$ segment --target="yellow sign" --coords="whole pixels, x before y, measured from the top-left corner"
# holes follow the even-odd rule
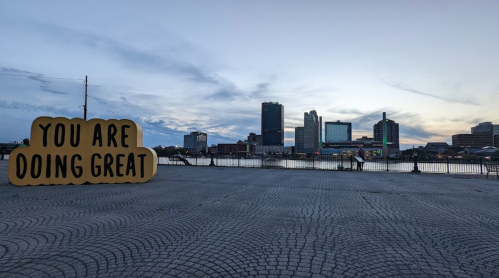
[[[31,129],[31,143],[29,147],[17,148],[9,156],[8,177],[10,182],[18,186],[31,185],[102,183],[135,183],[146,182],[156,174],[157,168],[157,155],[155,151],[149,148],[142,147],[142,127],[130,120],[111,120],[93,119],[86,121],[80,118],[69,119],[60,117],[55,118],[47,117],[38,117],[33,123]]]

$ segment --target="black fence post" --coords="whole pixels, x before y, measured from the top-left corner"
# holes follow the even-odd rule
[[[449,158],[447,155],[447,175],[449,172]]]
[[[353,168],[353,155],[351,155],[350,159],[351,165],[350,169],[352,172]]]
[[[483,174],[483,157],[480,157],[480,174]]]
[[[386,171],[389,171],[389,158],[387,155],[386,160]]]

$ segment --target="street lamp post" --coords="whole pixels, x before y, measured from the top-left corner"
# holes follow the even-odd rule
[[[215,166],[214,162],[213,158],[214,160],[214,154],[215,153],[211,152],[211,161],[209,165],[210,166]]]
[[[418,153],[415,150],[413,154],[414,158],[414,169],[411,171],[414,173],[420,173],[422,172],[418,169],[417,160]]]

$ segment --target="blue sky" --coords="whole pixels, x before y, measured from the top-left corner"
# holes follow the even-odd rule
[[[353,137],[372,136],[372,125],[380,120],[383,111],[400,124],[402,148],[434,141],[451,141],[451,134],[470,133],[470,127],[486,120],[499,125],[499,16],[499,1],[394,1],[215,1],[0,1],[0,143],[29,137],[31,122],[38,116],[83,117],[83,78],[89,77],[88,118],[131,119],[143,126],[145,146],[183,145],[183,135],[191,131],[207,132],[209,144],[233,142],[246,137],[249,132],[260,133],[261,102],[277,101],[285,106],[285,145],[294,145],[294,126],[303,126],[303,113],[314,109],[327,121],[352,121]]]

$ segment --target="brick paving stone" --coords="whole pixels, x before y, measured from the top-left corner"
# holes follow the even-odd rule
[[[287,275],[292,276],[294,275],[294,271],[286,270],[284,270],[279,273],[282,275]]]
[[[0,161],[0,277],[256,277],[401,277],[499,277],[499,180],[470,177],[465,178],[449,175],[367,172],[314,171],[205,167],[159,166],[157,175],[146,184],[85,185],[16,187],[7,181],[7,161]]]

